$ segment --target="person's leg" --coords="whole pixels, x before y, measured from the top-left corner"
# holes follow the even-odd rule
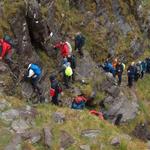
[[[118,76],[118,85],[121,85],[122,77],[122,75],[120,73]]]
[[[73,70],[72,78],[72,82],[76,81],[75,80],[75,69],[71,69]]]
[[[64,81],[66,88],[69,88],[69,77],[67,77],[64,73]]]
[[[31,83],[35,91],[37,91],[40,96],[42,93],[40,87],[38,86],[39,78],[40,77],[35,77],[37,78],[32,78],[31,81]]]
[[[144,75],[144,71],[142,71],[141,74],[141,79],[142,79]]]
[[[58,98],[58,94],[56,92],[55,96],[52,97],[52,103],[56,105],[59,105]]]
[[[82,49],[82,47],[80,47],[78,48],[80,56],[83,57],[84,55]]]
[[[130,76],[128,76],[128,86],[131,87],[132,85],[132,80]]]

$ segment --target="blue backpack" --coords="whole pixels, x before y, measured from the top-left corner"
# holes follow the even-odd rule
[[[35,64],[31,64],[30,68],[28,69],[32,69],[37,76],[40,76],[42,72],[40,67],[39,66]]]

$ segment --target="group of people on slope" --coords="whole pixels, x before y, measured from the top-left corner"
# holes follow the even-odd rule
[[[148,72],[146,73],[150,73],[150,58],[146,58],[145,60],[141,61],[137,62],[139,63],[132,62],[127,69],[128,82],[128,86],[130,87],[134,86],[133,85],[134,80],[136,82],[139,80],[137,79],[141,79],[143,78],[145,73]]]
[[[116,77],[117,75],[118,81],[118,85],[121,85],[122,80],[122,76],[123,72],[125,69],[125,64],[120,61],[121,60],[115,59],[112,61],[111,61],[107,59],[103,65],[102,66],[103,69],[107,72],[108,72],[112,73],[113,77]]]
[[[64,85],[67,89],[70,88],[69,82],[70,84],[71,80],[73,83],[75,80],[75,76],[76,62],[76,58],[72,51],[72,47],[70,43],[67,41],[62,41],[54,45],[54,49],[59,49],[62,57],[61,67],[60,68],[59,73],[62,74],[63,79],[63,83]],[[55,74],[50,76],[51,87],[50,91],[50,95],[52,98],[52,103],[56,105],[58,105],[60,101],[59,99],[59,95],[62,91],[62,87],[60,83],[58,81]],[[83,36],[79,31],[75,37],[75,51],[79,51],[78,52],[82,58],[83,56],[82,47],[84,46],[85,40],[84,36]]]
[[[130,87],[134,86],[133,85],[134,80],[136,82],[139,80],[137,79],[142,79],[144,75],[146,72],[150,72],[150,58],[146,58],[145,60],[141,61],[137,62],[139,63],[132,62],[127,69],[128,85]],[[120,85],[122,81],[122,75],[125,69],[125,64],[118,60],[119,59],[113,59],[115,60],[111,61],[107,59],[103,65],[102,66],[103,69],[107,72],[113,73],[112,74],[115,79],[117,75],[118,81],[118,85]]]
[[[72,53],[72,48],[70,43],[66,41],[62,41],[64,42],[60,42],[55,45],[54,44],[54,49],[59,49],[63,60],[61,66],[61,68],[59,72],[63,74],[64,86],[65,84],[66,88],[69,88],[69,82],[71,78],[73,82],[74,80],[75,82],[75,76],[76,60],[75,56]],[[42,76],[42,69],[39,65],[35,63],[31,63],[26,66],[27,69],[25,74],[24,75],[23,79],[26,81],[29,81],[33,87],[34,91],[40,95],[42,94],[42,91],[40,87],[39,82]],[[0,60],[5,60],[8,62],[12,62],[12,51],[13,43],[11,37],[7,35],[6,35],[1,39],[0,40]],[[52,97],[52,103],[58,105],[59,100],[58,99],[59,92],[60,94],[62,90],[60,85],[58,81],[57,80],[55,75],[51,75],[50,77],[51,87],[50,94]],[[75,50],[78,51],[81,56],[83,56],[82,47],[84,46],[85,40],[84,36],[80,33],[79,31],[75,37]]]

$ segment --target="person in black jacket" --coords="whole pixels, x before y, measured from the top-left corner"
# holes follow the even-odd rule
[[[59,83],[54,75],[51,75],[50,78],[51,85],[50,94],[51,98],[52,96],[52,101],[51,102],[56,105],[59,105],[58,95],[59,97],[59,95],[62,91],[62,89]]]
[[[76,35],[75,40],[75,51],[77,49],[80,55],[80,56],[84,56],[82,49],[83,45],[84,47],[85,41],[85,37],[80,33],[82,32],[78,32]]]
[[[133,83],[135,76],[136,69],[135,64],[133,61],[130,66],[127,68],[128,82],[128,86],[131,87],[133,86]]]
[[[118,77],[118,85],[120,85],[122,81],[122,79],[123,67],[122,63],[119,61],[116,66],[116,74]]]

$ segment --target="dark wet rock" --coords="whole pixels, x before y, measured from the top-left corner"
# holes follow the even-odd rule
[[[84,130],[81,132],[81,136],[92,138],[96,137],[101,134],[101,131],[96,129],[86,129],[88,130]]]
[[[90,146],[88,145],[81,145],[80,148],[82,150],[90,150]]]
[[[22,134],[20,133],[25,133],[27,129],[31,128],[30,127],[29,124],[30,123],[22,119],[18,119],[20,120],[16,120],[12,122],[11,128],[17,133]]]
[[[17,118],[19,117],[19,114],[18,110],[14,109],[9,109],[11,110],[8,110],[2,113],[1,115],[1,119],[5,120],[6,121],[12,121]]]
[[[135,128],[133,132],[133,135],[137,138],[142,139],[140,140],[146,141],[150,140],[150,129],[148,124],[146,123],[141,123],[139,124],[135,127]]]
[[[8,145],[9,146],[5,146],[7,147],[3,150],[20,150],[21,149],[21,145],[22,139],[20,135],[15,135],[12,140]]]
[[[73,138],[70,134],[65,131],[61,131],[61,134],[60,141],[61,139],[60,143],[61,147],[65,149],[69,148],[74,142],[75,142]]]
[[[29,141],[30,143],[34,144],[40,141],[41,139],[41,133],[37,130],[30,130],[32,131],[27,131],[24,133],[20,135],[24,138],[24,139]]]
[[[116,137],[112,139],[111,144],[111,145],[115,146],[120,145],[121,142],[119,138],[117,137]]]
[[[52,141],[53,135],[52,137],[51,129],[49,127],[45,127],[44,130],[44,142],[46,146],[50,148],[52,145]]]
[[[63,124],[66,119],[64,114],[60,112],[55,112],[54,114],[53,112],[52,118],[53,116],[53,120],[57,123],[61,124],[62,122]]]

